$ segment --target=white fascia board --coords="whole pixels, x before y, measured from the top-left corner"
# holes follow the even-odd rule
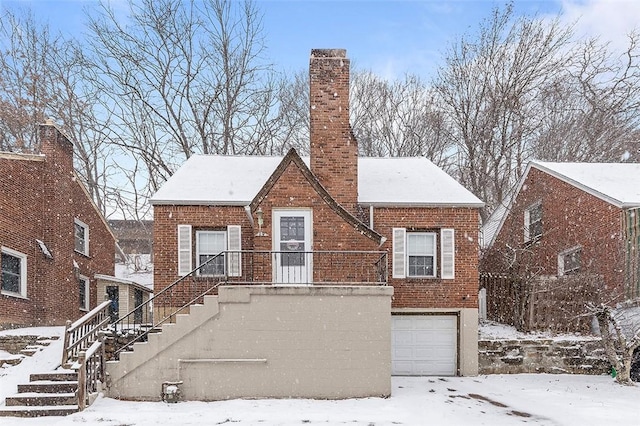
[[[381,202],[359,201],[359,204],[366,206],[380,207],[393,208],[395,207],[400,208],[483,208],[486,204],[481,202],[479,203],[422,203],[400,202]]]

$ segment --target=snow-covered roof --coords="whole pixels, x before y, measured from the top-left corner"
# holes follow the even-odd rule
[[[151,199],[151,204],[206,205],[235,205],[244,206],[249,204],[271,175],[283,158],[278,156],[238,156],[194,155],[161,187]],[[425,158],[359,158],[358,165],[359,202],[366,205],[406,205],[483,207],[482,202],[441,169]],[[309,157],[302,159],[308,165]]]
[[[608,202],[621,208],[636,207],[640,206],[640,163],[593,163],[549,162],[533,161],[530,165],[554,176]]]
[[[484,203],[440,168],[424,157],[394,158],[365,158],[359,158],[358,167],[358,202],[367,205],[406,205],[483,207]]]

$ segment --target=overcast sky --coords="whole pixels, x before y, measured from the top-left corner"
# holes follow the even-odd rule
[[[399,77],[406,73],[429,76],[442,61],[442,53],[447,44],[463,33],[474,33],[482,19],[488,17],[495,5],[504,5],[506,1],[478,0],[257,0],[257,4],[264,16],[264,26],[269,58],[277,68],[289,71],[307,70],[311,48],[346,48],[353,63],[359,68],[370,69],[379,75],[389,78]],[[554,16],[560,13],[563,21],[570,23],[578,20],[577,32],[581,34],[598,35],[618,47],[624,46],[626,34],[640,23],[640,0],[515,0],[515,14],[537,14],[541,16]],[[0,0],[0,5],[12,7],[18,5],[30,7],[38,18],[50,21],[52,26],[79,35],[85,21],[83,9],[94,7],[98,0]],[[127,0],[111,0],[116,7],[125,7]]]

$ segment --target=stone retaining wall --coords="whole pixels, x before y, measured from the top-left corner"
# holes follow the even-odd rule
[[[591,374],[596,375],[609,373],[610,367],[599,340],[595,339],[573,340],[532,339],[534,340],[479,340],[479,374],[551,373],[578,374]]]
[[[27,335],[17,336],[11,335],[9,336],[0,336],[0,350],[3,350],[11,354],[20,354],[20,352],[29,346],[36,344],[40,336],[34,335]]]

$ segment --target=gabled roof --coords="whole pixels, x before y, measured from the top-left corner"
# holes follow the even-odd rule
[[[151,199],[153,205],[169,204],[174,205],[227,205],[246,206],[251,202],[284,158],[277,156],[236,156],[194,155],[161,187]],[[358,202],[365,205],[383,206],[469,207],[476,208],[483,207],[483,202],[426,158],[358,158]],[[302,157],[302,161],[308,166],[310,158]]]
[[[629,208],[640,207],[640,163],[591,163],[530,161],[513,194],[498,207],[482,226],[483,246],[488,247],[492,245],[512,207],[514,201],[525,182],[531,169],[535,168],[578,188],[619,208]]]
[[[267,195],[287,168],[291,163],[295,164],[312,187],[329,207],[345,221],[361,233],[377,243],[378,245],[382,245],[387,239],[363,223],[337,203],[320,183],[315,175],[312,173],[307,165],[297,153],[295,149],[291,148],[287,154],[251,202],[250,209],[253,212]]]

